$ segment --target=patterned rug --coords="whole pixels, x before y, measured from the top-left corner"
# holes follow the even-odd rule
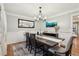
[[[28,51],[28,47],[27,49],[25,45],[27,44],[20,44],[13,47],[14,55],[15,56],[34,56],[34,50],[31,51],[31,54],[30,51]],[[39,52],[41,53],[36,53],[36,56],[43,56],[43,52]]]

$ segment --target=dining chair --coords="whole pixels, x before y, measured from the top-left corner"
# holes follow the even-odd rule
[[[39,52],[43,51],[44,47],[43,44],[37,41],[36,38],[35,34],[30,34],[30,36],[31,48],[30,53],[33,49],[35,57],[36,55],[36,53],[41,53]]]
[[[48,49],[48,51],[52,53],[53,55],[64,56],[69,56],[70,55],[71,57],[72,46],[73,42],[73,38],[70,38],[69,41],[68,39],[66,43],[64,43],[65,45],[64,49],[63,47],[56,46]]]
[[[25,34],[26,38],[26,49],[27,47],[29,52],[30,46],[30,40],[29,42],[30,37],[28,32]]]

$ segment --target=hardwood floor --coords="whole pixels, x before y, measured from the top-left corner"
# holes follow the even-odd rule
[[[72,53],[73,56],[79,56],[79,35],[76,39],[75,37],[73,41]]]

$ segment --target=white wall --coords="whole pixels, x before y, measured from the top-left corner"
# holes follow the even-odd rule
[[[1,10],[0,12],[0,33],[1,31]]]
[[[24,41],[25,39],[23,35],[24,35],[24,32],[30,31],[29,30],[34,31],[34,29],[28,29],[28,28],[18,28],[18,19],[19,17],[18,16],[7,15],[7,44],[9,44],[9,43],[15,43],[15,42]],[[25,19],[25,18],[22,18],[22,19]],[[26,18],[26,21],[28,18]],[[21,17],[20,17],[21,18]]]
[[[2,51],[1,46],[1,36],[2,38],[1,31],[1,10],[0,13],[0,55],[2,55],[1,49]]]
[[[58,16],[47,19],[50,21],[54,21],[58,22],[58,26],[60,27],[58,32],[59,34],[59,38],[63,38],[66,39],[67,42],[68,38],[69,40],[72,35],[72,25],[73,27],[72,22],[71,16],[75,13],[78,13],[79,11],[77,11],[75,12],[69,13]],[[54,30],[50,28],[48,31],[51,31],[53,34],[53,31],[51,30]]]
[[[27,18],[20,17],[9,15],[7,15],[7,31],[8,29],[7,34],[7,43],[11,43],[19,41],[21,41],[25,40],[24,33],[27,32],[33,32],[37,33],[35,32],[40,31],[39,28],[40,30],[40,26],[42,31],[48,31],[52,33],[55,32],[53,30],[55,29],[51,28],[46,28],[44,23],[40,22],[39,21],[35,23],[35,28],[18,28],[18,18],[20,18],[28,20],[28,19],[31,20],[29,19],[33,20],[32,19],[27,17]],[[58,26],[60,27],[58,32],[59,34],[60,39],[61,38],[65,38],[66,39],[72,36],[72,24],[71,26],[72,22],[71,23],[72,19],[71,21],[71,15],[78,12],[77,10],[77,12],[69,13],[62,15],[54,17],[48,19],[48,21],[51,21],[58,22]]]
[[[24,37],[25,32],[29,32],[36,33],[37,31],[41,31],[39,29],[41,25],[42,27],[42,22],[40,22],[36,21],[35,24],[35,28],[18,28],[18,18],[24,19],[27,20],[31,20],[35,21],[31,18],[27,17],[20,17],[11,15],[7,15],[7,44],[8,44],[21,41],[25,41],[25,35]]]
[[[8,15],[7,16],[7,32],[14,32],[21,31],[25,31],[34,30],[36,28],[30,28],[32,29],[28,28],[18,28],[18,19],[20,18],[21,19],[30,20],[32,18],[25,18],[16,16]]]
[[[58,23],[58,25],[60,28],[59,27],[59,32],[71,32],[71,18],[70,14],[67,14],[53,18],[48,19],[49,21],[53,21]]]
[[[1,38],[2,36],[1,32],[2,34],[1,23],[1,10],[0,13],[0,44],[1,42]]]
[[[60,38],[69,39],[71,35],[71,30],[72,30],[71,26],[72,28],[71,23],[71,15],[69,14],[65,14],[60,16],[59,16],[48,19],[48,20],[53,21],[58,23],[59,29],[58,33],[59,37]],[[50,28],[48,31],[51,31],[52,34],[54,32],[51,30],[54,30]]]

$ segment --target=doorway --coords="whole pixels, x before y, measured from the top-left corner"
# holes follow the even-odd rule
[[[73,35],[74,34],[76,38],[74,38],[73,42],[72,55],[79,56],[79,14],[75,14],[77,15],[73,15],[72,18],[72,25],[73,29],[72,27],[73,31]]]
[[[78,36],[77,37],[79,36],[79,15],[75,15],[74,17],[73,15],[73,33]]]

